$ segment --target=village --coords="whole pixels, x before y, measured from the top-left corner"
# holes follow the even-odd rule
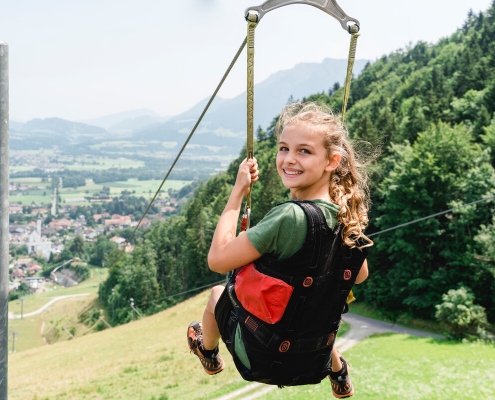
[[[32,204],[27,207],[15,202],[9,203],[9,215],[11,222],[9,226],[9,293],[18,289],[28,289],[30,293],[40,292],[47,290],[47,286],[53,285],[53,276],[46,277],[42,275],[43,268],[42,264],[56,259],[78,236],[86,243],[92,243],[97,241],[98,236],[103,235],[119,249],[131,253],[135,247],[127,243],[127,239],[116,234],[127,228],[134,229],[140,220],[131,214],[127,215],[105,212],[86,216],[77,212],[81,210],[78,205],[72,204],[57,205],[54,195],[50,209],[42,204]],[[144,229],[150,227],[153,220],[163,220],[177,209],[179,202],[174,197],[156,201],[155,207],[159,212],[149,215],[141,221],[139,228]],[[12,191],[23,191],[33,188],[14,184],[8,188]],[[71,259],[73,265],[83,262],[78,258]],[[76,213],[76,218],[70,218]],[[108,202],[102,199],[101,203]]]

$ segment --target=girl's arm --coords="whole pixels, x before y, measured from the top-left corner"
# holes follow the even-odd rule
[[[367,260],[365,260],[356,279],[355,284],[357,284],[361,283],[368,278],[368,267]]]
[[[254,247],[246,234],[236,235],[237,224],[243,199],[249,192],[251,183],[258,181],[258,168],[256,159],[249,159],[243,161],[240,166],[234,187],[231,193],[228,201],[216,227],[208,256],[208,263],[211,270],[220,273],[226,273],[232,270],[247,264],[262,256]]]

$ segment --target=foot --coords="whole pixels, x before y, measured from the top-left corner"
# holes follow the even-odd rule
[[[202,325],[200,322],[194,321],[189,325],[187,333],[188,347],[189,345],[190,352],[194,353],[199,359],[206,373],[212,375],[219,373],[224,369],[224,363],[218,351],[218,346],[211,352],[205,350],[203,346]]]
[[[349,368],[347,363],[343,357],[339,357],[342,363],[342,369],[337,372],[331,372],[329,376],[331,381],[332,391],[334,397],[339,398],[344,398],[351,397],[354,393],[354,389],[349,376]]]

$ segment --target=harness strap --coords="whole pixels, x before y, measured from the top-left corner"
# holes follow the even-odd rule
[[[233,284],[229,282],[227,287],[228,293],[236,312],[239,322],[243,324],[256,338],[261,344],[275,352],[286,354],[308,353],[324,349],[334,344],[335,336],[335,332],[338,328],[340,322],[336,323],[332,327],[332,332],[319,337],[292,340],[282,339],[275,333],[270,331],[263,322],[246,311],[238,300],[236,296]]]
[[[280,279],[294,287],[303,286],[307,287],[307,282],[308,277],[296,276],[290,276],[282,274],[267,267],[261,264],[256,265],[256,269],[260,272]],[[311,277],[311,285],[319,285],[331,280],[334,274],[333,271],[329,271],[324,274],[316,277]]]
[[[310,269],[318,267],[318,261],[320,257],[322,234],[321,230],[321,226],[322,222],[326,222],[322,213],[318,206],[311,202],[307,202],[304,201],[296,203],[302,208],[306,211],[306,215],[308,224],[311,228],[314,239],[313,242],[313,255],[308,268]]]

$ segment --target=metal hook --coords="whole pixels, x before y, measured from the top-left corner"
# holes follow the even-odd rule
[[[339,21],[343,29],[351,33],[357,33],[359,29],[360,24],[358,20],[348,16],[337,3],[336,0],[267,0],[262,5],[250,7],[246,9],[245,14],[246,19],[249,15],[250,11],[255,11],[258,15],[258,23],[266,13],[275,9],[292,4],[305,4],[313,6],[327,13]],[[357,32],[355,27],[352,28],[352,32],[349,26],[349,22],[355,23],[357,27]]]

